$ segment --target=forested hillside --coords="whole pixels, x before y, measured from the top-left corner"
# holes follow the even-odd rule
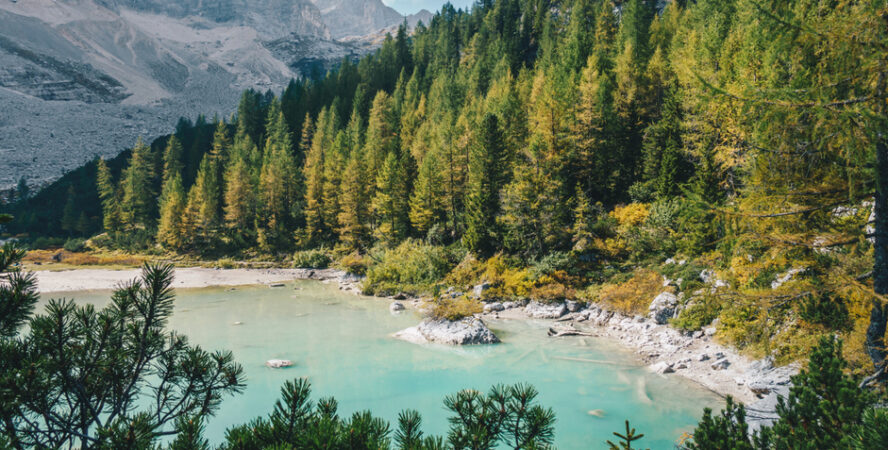
[[[369,293],[408,289],[429,293],[445,285],[468,285],[483,280],[494,286],[488,295],[601,301],[627,311],[644,312],[667,276],[681,303],[673,325],[693,330],[717,321],[721,337],[756,354],[774,353],[785,360],[796,359],[822,336],[840,332],[853,367],[869,372],[882,361],[885,312],[879,295],[888,292],[884,246],[884,204],[877,179],[886,179],[886,35],[888,11],[883,1],[747,0],[671,1],[662,8],[646,0],[487,0],[464,12],[448,5],[411,36],[403,28],[376,53],[313,80],[294,82],[277,97],[245,91],[236,115],[209,125],[182,123],[172,138],[135,146],[125,166],[98,161],[82,175],[97,173],[97,189],[82,181],[66,195],[60,187],[39,206],[25,200],[18,208],[51,209],[38,226],[24,214],[9,230],[88,237],[101,229],[107,232],[95,245],[220,257],[287,257],[297,250],[296,262],[332,259],[354,271],[367,271]],[[703,278],[718,279],[717,289],[702,289]],[[85,206],[101,198],[101,216]],[[87,213],[68,215],[65,202]]]

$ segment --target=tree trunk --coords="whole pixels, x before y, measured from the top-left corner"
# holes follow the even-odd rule
[[[879,296],[888,294],[888,144],[885,137],[879,134],[876,145],[877,159],[876,190],[874,210],[875,214],[875,239],[873,275],[874,283],[874,292]],[[886,357],[884,338],[888,321],[888,309],[880,298],[874,298],[871,311],[870,322],[866,334],[866,350],[874,365],[877,373],[881,371],[880,378],[884,380],[888,371],[883,370]]]

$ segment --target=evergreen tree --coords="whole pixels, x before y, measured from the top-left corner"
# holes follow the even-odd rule
[[[97,185],[98,195],[102,204],[103,222],[103,228],[107,231],[111,232],[120,230],[121,225],[120,206],[118,192],[109,168],[103,159],[99,158],[96,160],[97,168]]]
[[[342,242],[351,249],[361,249],[366,243],[368,238],[367,227],[369,210],[368,205],[369,201],[367,193],[367,176],[364,169],[362,153],[360,148],[356,148],[351,155],[342,177],[341,189],[340,208],[338,219],[339,227],[337,231]]]
[[[156,202],[154,191],[154,160],[152,156],[150,147],[139,138],[132,151],[128,166],[125,170],[121,182],[122,197],[121,202],[121,221],[125,227],[132,228],[145,227],[149,228],[154,225]]]
[[[242,237],[249,235],[255,219],[256,196],[256,178],[251,170],[251,166],[259,158],[258,151],[243,125],[239,125],[223,177],[225,185],[224,196],[224,221],[226,226],[234,235]]]
[[[394,244],[407,237],[409,230],[409,200],[410,192],[407,178],[408,152],[401,156],[394,151],[389,153],[381,170],[376,179],[376,193],[372,201],[374,219],[376,226],[374,234],[377,239],[388,244]]]
[[[172,174],[165,173],[165,178],[162,190],[160,205],[160,217],[157,236],[157,242],[163,246],[170,249],[182,249],[185,243],[185,232],[183,223],[186,207],[186,198],[180,173],[172,172]]]
[[[269,109],[269,118],[267,124],[267,138],[264,150],[262,166],[259,178],[258,193],[258,202],[260,206],[259,225],[257,229],[260,246],[267,251],[277,251],[292,247],[292,231],[297,220],[301,213],[301,209],[297,199],[301,198],[303,194],[299,192],[298,171],[293,153],[291,137],[278,101],[273,101]]]
[[[445,181],[443,177],[444,173],[438,154],[434,151],[426,154],[419,169],[414,191],[410,201],[410,211],[409,216],[413,227],[424,237],[433,226],[444,223],[446,214]]]
[[[77,230],[77,224],[78,218],[74,186],[70,185],[68,190],[66,203],[63,209],[61,223],[61,228],[70,235],[75,233]]]
[[[483,254],[491,254],[499,247],[499,235],[496,222],[500,209],[500,191],[505,181],[504,152],[502,145],[502,137],[497,116],[488,114],[480,121],[477,140],[472,147],[472,152],[466,222],[466,230],[463,241],[470,250]]]

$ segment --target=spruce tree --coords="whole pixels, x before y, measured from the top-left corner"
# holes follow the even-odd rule
[[[97,169],[97,187],[98,195],[102,205],[103,223],[104,230],[110,232],[118,231],[121,225],[120,208],[118,190],[116,186],[107,163],[99,157],[96,161]]]
[[[499,235],[496,219],[500,209],[500,191],[505,181],[504,152],[502,145],[502,136],[497,116],[488,114],[480,121],[477,140],[472,147],[472,154],[466,218],[466,230],[463,241],[470,250],[485,255],[492,254],[499,246]]]
[[[128,166],[125,170],[121,182],[122,197],[121,202],[121,221],[123,226],[127,228],[149,228],[154,225],[156,206],[156,200],[154,192],[154,160],[152,156],[150,147],[144,143],[140,136],[132,150]]]
[[[409,230],[409,198],[410,194],[407,176],[408,153],[398,156],[398,152],[394,151],[389,153],[376,179],[376,193],[372,201],[373,214],[376,227],[373,233],[377,239],[390,244],[394,244],[407,237]]]
[[[258,232],[259,242],[265,251],[280,251],[292,247],[292,232],[297,218],[301,212],[297,201],[302,195],[298,188],[298,171],[293,154],[292,140],[278,101],[273,101],[269,109],[269,118],[267,124],[267,136],[258,188],[258,202],[260,209]]]
[[[69,235],[73,235],[77,230],[77,224],[78,218],[74,186],[70,185],[68,190],[65,205],[62,212],[61,225],[61,229],[65,231]]]

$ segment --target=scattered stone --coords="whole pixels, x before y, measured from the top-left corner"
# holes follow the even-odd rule
[[[649,367],[652,372],[659,374],[664,374],[673,373],[674,371],[672,364],[668,363],[664,361],[659,362],[654,364]]]
[[[708,354],[703,353],[698,356],[697,361],[699,361],[701,362],[709,360],[710,358]]]
[[[714,326],[710,326],[708,327],[704,327],[702,331],[704,332],[705,336],[709,337],[713,336],[716,332],[716,328]]]
[[[509,302],[505,302],[501,305],[503,305],[504,309],[512,309],[517,308],[521,306],[519,303],[512,301],[507,301]]]
[[[484,305],[483,309],[485,313],[503,311],[505,308],[503,304],[504,303],[496,302],[492,302],[494,303],[489,303]]]
[[[271,283],[273,284],[269,284],[270,289],[271,288],[276,288],[283,287],[286,285],[283,283]]]
[[[282,368],[289,367],[293,365],[292,361],[288,360],[275,359],[271,359],[266,362],[266,366],[272,368]]]
[[[696,339],[702,338],[704,336],[704,332],[702,330],[698,330],[694,332],[693,331],[692,337]]]
[[[390,303],[390,311],[392,312],[396,312],[403,311],[406,307],[401,303],[397,301]]]
[[[722,370],[726,369],[730,366],[730,362],[726,359],[721,359],[712,364],[711,367],[714,370]]]

